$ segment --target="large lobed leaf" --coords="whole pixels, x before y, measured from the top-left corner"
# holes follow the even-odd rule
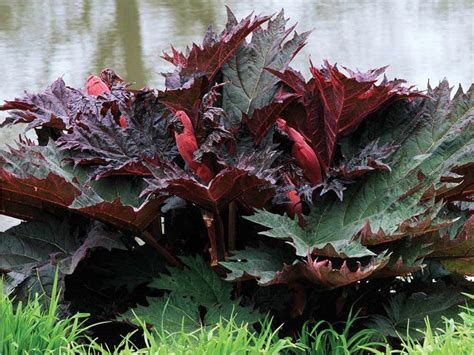
[[[173,64],[176,68],[174,72],[165,74],[166,82],[166,87],[173,90],[181,88],[189,88],[196,78],[205,76],[210,80],[214,77],[228,58],[233,54],[248,35],[263,23],[269,20],[268,16],[263,17],[250,15],[238,22],[229,8],[227,8],[228,21],[225,28],[219,35],[214,32],[211,27],[207,30],[202,46],[195,44],[185,53],[180,52],[172,48],[172,54],[164,54],[163,58]]]
[[[298,284],[309,285],[319,285],[327,289],[337,288],[363,280],[378,272],[386,266],[389,260],[387,256],[383,255],[372,259],[364,265],[359,262],[350,265],[345,261],[341,263],[322,258],[313,260],[309,254],[307,261],[296,260],[281,250],[276,250],[266,247],[250,248],[240,251],[234,251],[232,256],[219,263],[231,271],[227,276],[227,280],[231,281],[256,279],[259,285],[266,286],[277,284],[287,284],[291,286]]]
[[[249,307],[240,306],[240,299],[231,300],[232,285],[220,279],[218,275],[208,267],[201,257],[181,257],[183,262],[188,268],[184,270],[169,268],[169,275],[163,274],[151,283],[150,287],[170,291],[161,298],[148,298],[149,307],[140,306],[124,314],[122,318],[127,318],[132,321],[136,321],[136,317],[156,327],[162,327],[168,331],[192,331],[201,327],[217,323],[221,319],[230,320],[233,315],[237,323],[245,322],[254,324],[263,316]],[[200,307],[204,307],[206,313],[201,317]]]
[[[88,250],[98,247],[102,247],[109,250],[113,248],[124,249],[124,245],[120,242],[119,234],[108,230],[98,222],[87,228],[85,232],[71,226],[71,220],[59,220],[52,216],[47,216],[44,221],[24,222],[5,231],[0,233],[0,248],[2,257],[0,264],[0,269],[27,273],[32,269],[50,261],[58,263],[64,273],[71,274],[79,263],[86,255]]]
[[[143,230],[155,219],[160,207],[161,199],[156,199],[146,203],[138,197],[143,187],[134,180],[118,177],[110,177],[96,182],[86,183],[86,173],[80,168],[75,168],[70,164],[62,162],[67,156],[56,148],[52,142],[46,146],[32,146],[20,143],[19,148],[0,152],[0,211],[5,214],[22,219],[35,219],[40,218],[40,211],[44,210],[54,213],[67,210],[98,219],[124,229]]]
[[[239,198],[243,198],[247,200],[255,200],[257,204],[264,204],[269,197],[267,191],[273,187],[274,181],[272,170],[262,171],[261,166],[254,166],[254,158],[258,159],[257,155],[251,155],[237,160],[235,166],[229,166],[220,171],[209,183],[208,185],[204,185],[178,167],[173,165],[157,165],[159,166],[147,165],[153,174],[153,179],[148,180],[149,186],[143,194],[156,193],[168,193],[194,203],[200,207],[212,212],[218,211],[227,206],[231,202]]]
[[[111,109],[104,112],[103,107],[94,107],[88,110],[87,120],[82,120],[81,124],[73,126],[70,131],[59,138],[57,143],[61,150],[68,151],[70,156],[66,159],[73,161],[75,165],[88,165],[94,167],[89,174],[91,178],[99,178],[111,175],[122,175],[147,176],[152,175],[143,163],[149,160],[172,159],[177,155],[177,151],[168,129],[168,122],[167,117],[169,113],[160,102],[153,91],[142,91],[134,94],[129,107],[123,110],[121,115],[127,120],[127,128],[123,128],[117,124],[118,117],[114,117]]]
[[[19,123],[28,123],[27,129],[43,126],[59,129],[69,128],[71,126],[70,117],[70,105],[80,93],[66,86],[61,77],[55,81],[42,93],[37,94],[25,93],[25,97],[16,99],[11,101],[6,101],[4,105],[0,106],[0,110],[9,111],[9,115],[1,126],[4,126]]]
[[[73,273],[80,261],[86,257],[89,251],[96,248],[113,249],[126,249],[120,239],[120,234],[109,230],[102,224],[97,222],[88,226],[74,227],[74,221],[67,219],[60,220],[50,215],[45,215],[43,221],[23,222],[19,225],[0,233],[0,271],[11,275],[10,280],[14,282],[11,287],[18,297],[27,299],[32,293],[37,292],[42,294],[50,289],[56,268],[59,269],[59,281],[64,292],[64,277]],[[44,287],[44,283],[48,283],[49,287]]]
[[[70,225],[68,220],[62,221],[51,218],[46,222],[24,222],[7,230],[7,231],[0,233],[0,253],[2,257],[0,260],[0,269],[20,271],[27,273],[33,268],[38,266],[48,261],[51,255],[61,255],[65,257],[76,251],[80,245],[78,231],[74,231]]]
[[[6,101],[4,105],[0,106],[0,110],[4,110],[10,112],[2,126],[7,126],[18,123],[27,123],[26,129],[37,128],[50,128],[60,132],[64,130],[68,130],[83,121],[87,124],[88,120],[97,116],[98,111],[106,112],[110,111],[118,122],[120,111],[129,106],[131,95],[123,81],[117,74],[110,69],[104,69],[100,74],[109,87],[111,93],[105,93],[96,97],[88,95],[79,90],[67,86],[61,77],[55,81],[42,92],[37,94],[29,93],[25,93],[25,96],[11,101]]]
[[[373,317],[369,325],[371,328],[376,329],[386,336],[390,336],[396,338],[409,336],[415,339],[421,339],[424,334],[418,330],[424,330],[426,327],[426,317],[428,317],[431,326],[435,328],[442,324],[445,318],[449,318],[457,319],[460,311],[460,307],[466,300],[460,293],[460,289],[452,289],[439,285],[439,289],[430,294],[426,294],[422,292],[416,293],[409,295],[401,293],[393,297],[385,307],[386,315],[378,315]]]
[[[269,21],[266,29],[259,27],[253,32],[250,43],[243,41],[237,50],[230,56],[222,67],[223,81],[231,82],[223,88],[223,107],[229,119],[229,125],[235,127],[241,122],[242,116],[251,117],[249,121],[262,120],[258,117],[252,117],[255,109],[260,109],[268,105],[272,102],[277,89],[278,78],[272,75],[264,69],[269,68],[280,71],[285,69],[293,58],[304,45],[309,33],[295,34],[293,38],[285,42],[287,38],[295,27],[285,28],[287,21],[282,10],[275,18]]]
[[[319,221],[312,218],[312,214],[308,217],[309,225],[303,230],[297,220],[292,219],[285,215],[281,216],[267,211],[262,210],[251,216],[244,217],[253,222],[270,229],[260,232],[260,234],[269,237],[283,240],[294,247],[297,256],[305,257],[309,254],[313,254],[330,257],[340,257],[347,258],[373,255],[375,254],[358,242],[360,241],[342,237],[331,238],[325,235],[316,235],[310,224]]]

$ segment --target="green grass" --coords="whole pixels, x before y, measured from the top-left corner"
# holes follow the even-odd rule
[[[141,354],[233,354],[312,354],[316,355],[321,354],[344,355],[365,353],[362,346],[383,346],[383,343],[375,342],[371,340],[380,336],[375,330],[365,329],[351,335],[351,329],[357,318],[349,314],[349,319],[344,324],[343,330],[339,333],[330,323],[320,321],[314,326],[310,326],[308,322],[303,328],[300,337],[295,341],[289,338],[279,338],[277,329],[272,331],[271,321],[265,321],[262,325],[259,334],[246,324],[237,325],[233,319],[229,321],[223,320],[211,329],[204,328],[191,333],[183,332],[170,333],[163,329],[159,329],[151,331],[147,329],[145,324],[141,323],[147,348],[143,349],[135,349],[130,339],[131,335],[123,340],[121,345],[111,354],[118,355]],[[96,344],[91,346],[101,354],[110,354],[110,352]]]
[[[59,296],[57,289],[57,283],[55,283],[53,293],[47,310],[45,310],[38,294],[25,304],[20,302],[15,306],[4,290],[2,279],[0,277],[0,355],[11,355],[62,354],[75,353],[71,350],[77,349],[77,341],[87,328],[83,327],[84,314],[77,314],[71,317],[64,319],[60,319],[57,315]]]
[[[142,354],[320,354],[338,355],[371,353],[376,354],[411,354],[415,355],[428,354],[471,354],[474,347],[474,309],[464,307],[460,313],[461,321],[457,322],[446,318],[442,329],[433,329],[426,319],[427,330],[422,341],[401,339],[401,349],[392,349],[375,330],[365,329],[353,333],[352,329],[357,316],[350,315],[340,331],[327,322],[318,322],[313,326],[308,323],[304,326],[298,339],[283,338],[279,336],[278,329],[274,330],[270,320],[265,321],[257,332],[247,324],[237,324],[234,319],[223,320],[212,328],[203,328],[191,333],[183,331],[171,333],[163,329],[149,329],[141,322],[146,347],[138,350],[131,341],[132,334],[127,335],[116,349],[110,350],[84,335],[90,327],[84,326],[86,315],[80,314],[61,320],[57,315],[59,299],[56,285],[48,307],[44,308],[39,296],[32,297],[26,304],[14,304],[11,298],[5,293],[0,278],[0,355],[73,354],[123,355]],[[378,342],[373,339],[382,339]]]
[[[95,343],[90,346],[99,354],[129,355],[134,354],[154,354],[158,355],[173,354],[266,354],[270,355],[284,353],[304,349],[303,345],[295,343],[289,338],[278,338],[278,330],[273,330],[270,321],[264,322],[261,331],[258,333],[246,324],[236,324],[232,318],[230,321],[223,320],[211,328],[205,328],[189,333],[183,331],[170,333],[163,329],[150,331],[142,324],[146,346],[144,349],[136,349],[130,340],[130,335],[122,341],[118,348],[111,352]]]
[[[310,354],[317,355],[331,354],[334,355],[354,355],[366,353],[363,347],[383,347],[385,342],[376,341],[373,339],[381,339],[385,340],[377,331],[370,329],[364,329],[353,333],[352,328],[357,319],[357,315],[353,316],[351,311],[346,322],[344,322],[342,332],[336,331],[332,324],[322,321],[311,327],[307,323],[303,328],[299,339],[299,343],[303,344],[306,349]]]

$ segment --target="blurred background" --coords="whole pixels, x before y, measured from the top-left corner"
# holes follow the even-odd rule
[[[434,84],[446,76],[452,85],[462,84],[465,88],[474,81],[474,0],[305,0],[74,0],[34,0],[24,1],[0,0],[0,102],[22,95],[23,90],[39,91],[61,75],[70,86],[81,87],[89,73],[98,73],[104,67],[111,67],[129,82],[135,82],[137,86],[162,86],[164,81],[160,73],[172,69],[160,56],[172,44],[180,50],[194,41],[200,42],[209,24],[214,25],[219,31],[226,22],[225,5],[230,6],[239,19],[252,12],[268,14],[278,12],[282,7],[292,23],[298,22],[297,31],[314,30],[308,43],[295,60],[293,66],[307,75],[309,57],[318,67],[324,58],[352,68],[365,70],[390,64],[387,73],[389,77],[403,78],[423,90],[429,78]],[[22,126],[0,132],[0,146],[13,142],[21,131]],[[0,227],[5,227],[7,221],[0,216]]]

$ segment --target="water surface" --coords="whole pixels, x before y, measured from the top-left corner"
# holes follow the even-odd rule
[[[277,12],[283,7],[291,23],[298,22],[297,31],[314,30],[307,45],[294,60],[294,67],[307,74],[309,56],[317,66],[325,59],[353,68],[364,70],[389,64],[388,76],[404,78],[424,89],[429,78],[434,84],[446,76],[453,85],[461,84],[465,87],[474,81],[474,34],[473,28],[474,0],[405,0],[352,0],[348,1],[334,0],[307,1],[297,0],[105,0],[98,1],[86,0],[38,0],[22,1],[0,0],[0,101],[20,95],[24,89],[39,91],[61,75],[70,86],[81,86],[89,73],[98,73],[102,67],[112,67],[127,80],[135,82],[137,86],[163,86],[163,77],[159,74],[171,68],[159,55],[172,44],[181,49],[194,41],[200,42],[209,23],[220,29],[225,23],[225,4],[229,5],[239,18],[252,12],[268,14]],[[0,146],[14,141],[23,128],[18,127],[9,131],[0,131]],[[6,226],[5,219],[0,219],[0,228]]]

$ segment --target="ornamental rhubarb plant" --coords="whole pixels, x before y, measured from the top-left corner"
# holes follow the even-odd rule
[[[320,68],[310,63],[308,80],[290,66],[291,61],[304,45],[310,33],[296,33],[293,26],[288,27],[283,11],[275,16],[249,16],[239,22],[228,9],[228,23],[220,34],[209,28],[201,45],[194,44],[183,53],[173,48],[163,57],[175,67],[166,77],[165,88],[133,89],[110,68],[88,78],[83,88],[70,88],[60,77],[43,91],[7,101],[0,108],[7,115],[2,130],[18,124],[36,132],[37,139],[20,138],[15,146],[0,150],[0,213],[21,219],[22,223],[0,234],[0,271],[5,277],[5,285],[20,299],[35,291],[48,293],[57,267],[65,311],[86,310],[99,320],[114,319],[114,326],[133,327],[134,311],[152,326],[193,329],[237,314],[235,319],[255,323],[269,312],[279,321],[285,322],[289,332],[314,319],[343,320],[354,306],[364,315],[375,315],[375,324],[384,324],[384,334],[390,335],[386,319],[396,318],[394,299],[411,299],[421,292],[429,299],[450,298],[449,308],[463,301],[459,291],[472,292],[472,283],[463,277],[474,275],[474,89],[453,91],[446,80],[421,92],[399,80],[380,79],[387,67],[361,72],[324,62]],[[407,301],[403,320],[415,311]]]

